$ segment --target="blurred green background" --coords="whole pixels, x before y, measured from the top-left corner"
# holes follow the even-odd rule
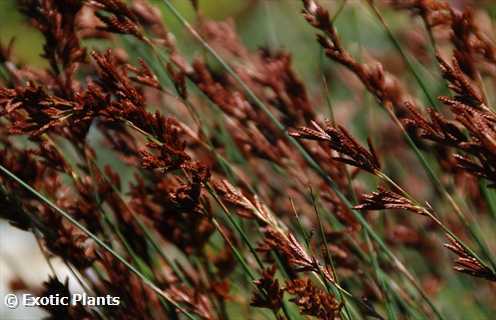
[[[248,48],[253,49],[263,46],[280,47],[288,49],[294,56],[294,61],[297,71],[303,73],[304,77],[314,74],[319,61],[320,50],[314,39],[314,34],[301,15],[301,1],[297,0],[199,0],[200,11],[205,17],[217,20],[222,20],[230,17],[234,18],[239,34]],[[15,55],[18,62],[28,63],[37,66],[44,66],[46,62],[40,58],[43,40],[40,34],[34,29],[28,26],[26,22],[16,10],[16,0],[0,0],[0,39],[4,44],[15,36]],[[353,22],[355,18],[360,19],[360,37],[367,40],[365,44],[369,49],[378,49],[383,50],[390,47],[378,25],[369,17],[366,9],[356,17],[356,10],[351,10],[357,5],[352,2],[342,12],[337,21],[337,26],[340,30],[341,36],[346,39],[352,38],[357,31]],[[184,41],[189,38],[184,30],[170,14],[165,9],[160,0],[150,1],[161,8],[167,25],[177,38],[180,47],[191,53],[196,49],[192,42]],[[178,8],[190,21],[194,21],[196,16],[189,0],[178,0],[173,1]],[[342,1],[326,0],[321,2],[332,9],[338,7]]]

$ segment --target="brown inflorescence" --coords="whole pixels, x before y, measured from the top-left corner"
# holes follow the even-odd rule
[[[442,319],[456,314],[486,316],[494,313],[493,295],[496,269],[492,236],[496,214],[496,120],[493,89],[496,82],[496,53],[489,2],[418,0],[363,1],[383,29],[377,29],[359,6],[346,2],[302,1],[299,19],[318,39],[311,39],[285,10],[294,9],[294,3],[251,1],[238,5],[230,18],[210,18],[206,12],[215,6],[199,1],[185,1],[177,11],[177,1],[152,2],[147,0],[17,0],[17,9],[43,41],[37,62],[18,57],[24,38],[0,43],[0,218],[11,226],[33,234],[38,247],[54,274],[34,286],[15,272],[11,291],[27,291],[42,297],[72,295],[75,278],[87,295],[120,297],[119,306],[43,305],[50,319],[257,319],[269,315],[277,319],[313,318],[322,319],[411,318]],[[256,33],[268,43],[257,48],[245,38]],[[409,28],[393,19],[406,11],[411,14]],[[62,263],[73,276],[68,281],[56,276]],[[393,44],[369,47],[372,41],[385,38]],[[414,214],[381,214],[380,210],[403,210]],[[308,54],[313,49],[322,50],[321,62]],[[461,288],[456,277],[476,284]],[[178,30],[173,15],[191,36]],[[189,6],[191,15],[183,19],[181,10]],[[456,275],[446,272],[452,264]],[[251,21],[264,16],[270,21]],[[450,239],[443,248],[441,237]],[[359,28],[350,32],[354,20]],[[29,256],[20,261],[30,264]]]

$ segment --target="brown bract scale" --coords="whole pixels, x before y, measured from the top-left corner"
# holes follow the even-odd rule
[[[114,93],[116,99],[124,105],[129,105],[131,102],[135,108],[139,107],[143,108],[144,98],[142,94],[132,83],[124,67],[120,62],[118,57],[114,51],[109,49],[105,52],[101,53],[94,51],[91,54],[98,67],[99,80],[98,84],[108,92]]]
[[[96,8],[105,12],[104,14],[98,11],[95,14],[105,26],[101,29],[107,32],[132,35],[141,40],[145,41],[146,39],[140,27],[137,23],[137,18],[132,11],[122,0],[92,0],[88,2]]]
[[[49,167],[54,170],[61,172],[66,172],[70,171],[69,165],[63,156],[55,146],[52,142],[42,139],[39,143],[39,149],[33,149],[29,151],[34,155],[40,157],[42,162],[45,166]]]
[[[185,62],[185,59],[179,53],[176,47],[176,39],[174,34],[168,30],[162,12],[159,7],[153,5],[147,0],[134,0],[130,3],[129,8],[136,18],[136,22],[142,29],[141,33],[143,34],[152,35],[149,37],[143,37],[143,39],[137,38],[149,45],[163,47],[171,54],[171,60],[181,61]]]
[[[113,33],[128,34],[133,35],[140,39],[144,39],[143,35],[136,24],[132,20],[125,18],[118,18],[118,16],[113,15],[109,16],[96,12],[96,16],[103,22],[105,26],[100,29],[103,31]]]
[[[166,46],[169,39],[169,34],[163,23],[163,19],[161,15],[160,9],[151,5],[148,1],[144,0],[136,0],[131,3],[130,9],[138,21],[139,21],[140,25],[147,29],[148,29],[158,37],[165,41]]]
[[[480,91],[460,67],[457,57],[452,58],[451,65],[438,55],[443,77],[449,82],[449,87],[454,93],[454,98],[443,96],[438,99],[445,104],[453,115],[454,120],[448,120],[439,112],[428,109],[431,120],[426,120],[413,104],[407,103],[403,104],[409,114],[402,120],[408,128],[414,128],[420,137],[431,140],[439,144],[439,147],[454,147],[459,153],[454,155],[458,168],[476,176],[483,177],[490,181],[490,186],[494,186],[496,179],[496,169],[494,165],[496,153],[496,117],[494,111],[486,105]]]
[[[33,153],[27,150],[18,149],[14,144],[7,144],[7,148],[0,150],[0,163],[5,167],[22,179],[33,185],[38,187],[43,184],[43,178],[50,173],[49,169],[33,157]],[[20,191],[19,196],[27,196],[28,198],[32,198],[29,194],[17,187],[15,183],[8,183],[8,180],[2,177],[5,182],[4,186],[15,186]]]
[[[285,291],[294,296],[290,301],[297,305],[302,314],[316,317],[323,320],[334,320],[341,319],[340,312],[342,305],[337,301],[335,297],[324,291],[315,287],[309,278],[305,279],[299,279],[286,282]]]
[[[314,140],[328,143],[329,148],[347,157],[338,156],[332,158],[334,159],[359,168],[374,174],[381,169],[378,159],[369,139],[368,143],[370,152],[363,147],[341,126],[334,126],[328,121],[323,129],[317,123],[313,122],[312,123],[315,129],[304,127],[289,130],[289,135],[297,138]]]
[[[471,82],[470,78],[462,71],[459,64],[459,60],[455,57],[451,60],[451,65],[438,55],[438,59],[443,76],[449,83],[449,87],[455,94],[454,99],[460,103],[463,103],[478,109],[489,109],[484,104],[483,98],[476,88]],[[449,98],[443,98],[442,102],[450,102]]]
[[[282,123],[289,126],[293,126],[301,123],[305,120],[309,121],[314,118],[313,107],[310,103],[306,87],[293,69],[291,55],[285,51],[262,48],[256,54],[251,52],[242,42],[237,34],[235,26],[232,20],[220,21],[206,21],[202,19],[199,27],[202,34],[212,47],[226,58],[238,60],[243,60],[243,66],[234,67],[235,72],[266,105],[275,108],[274,112],[280,117]],[[259,112],[255,109],[250,117],[267,136],[278,132],[264,114]],[[225,75],[213,74],[214,78],[227,89],[236,83]]]
[[[410,200],[391,191],[386,191],[383,187],[379,187],[377,192],[369,193],[371,194],[362,195],[361,204],[354,206],[354,209],[359,210],[380,210],[389,209],[400,210],[404,210],[423,215],[427,215],[426,209],[415,204]]]
[[[19,205],[21,207],[13,207],[14,212],[20,213],[18,217],[10,217],[12,213],[7,214],[3,213],[14,224],[27,228],[28,226],[23,218],[36,216],[36,219],[28,227],[40,228],[43,235],[43,243],[50,252],[63,258],[79,268],[85,268],[91,265],[96,257],[93,243],[88,242],[88,237],[78,229],[64,220],[49,207],[23,188],[19,184],[8,181],[1,182],[5,187],[0,191],[2,195],[2,204]],[[43,185],[47,193],[53,196],[62,194],[67,189],[62,185],[59,177],[54,170],[44,165],[39,159],[35,159],[32,151],[20,151],[12,146],[7,150],[0,151],[0,163],[7,168],[32,185],[37,187]]]
[[[304,7],[303,14],[305,18],[314,28],[322,30],[325,33],[331,34],[334,33],[332,23],[330,19],[329,12],[313,0],[303,0]]]
[[[189,254],[202,249],[214,231],[214,226],[209,222],[210,209],[207,201],[202,193],[205,184],[209,177],[208,171],[199,165],[197,169],[193,167],[185,169],[191,177],[191,181],[184,178],[172,176],[165,176],[161,173],[157,173],[152,179],[153,183],[146,183],[140,178],[131,187],[132,200],[131,205],[135,211],[149,218],[153,223],[156,229],[167,239]]]
[[[81,0],[44,0],[40,1],[34,0],[18,0],[18,5],[20,10],[43,35],[45,39],[43,56],[49,61],[52,71],[61,83],[63,83],[62,90],[64,96],[71,96],[73,85],[73,78],[78,64],[84,62],[86,54],[86,50],[82,48],[76,33],[76,19],[83,5]],[[60,74],[64,74],[65,80],[58,78]]]
[[[201,19],[199,29],[203,37],[207,38],[210,45],[211,45],[218,49],[221,53],[233,55],[238,58],[244,58],[248,57],[248,50],[243,45],[240,40],[235,28],[235,22],[232,18],[225,21],[214,21]]]
[[[332,275],[324,268],[320,264],[315,257],[308,254],[292,233],[285,233],[270,226],[264,228],[265,237],[259,249],[261,251],[274,250],[282,255],[288,263],[289,267],[297,273],[308,272],[322,273],[326,279],[332,282],[334,281]]]
[[[38,86],[30,82],[27,86],[14,89],[5,89],[0,92],[0,102],[1,112],[8,115],[12,123],[10,130],[12,134],[22,134],[29,133],[34,136],[38,136],[48,129],[52,129],[61,125],[74,107],[75,103],[64,99],[49,95],[41,86]]]
[[[444,246],[453,252],[453,253],[457,255],[457,259],[455,261],[454,270],[471,275],[472,276],[486,279],[492,281],[496,281],[496,274],[490,269],[481,264],[481,263],[456,240],[450,237],[450,243]]]
[[[474,10],[470,6],[466,6],[463,11],[451,8],[451,42],[455,45],[454,54],[463,72],[471,78],[476,80],[480,62],[484,60],[494,65],[496,64],[496,47],[490,38],[481,31],[475,21]]]
[[[73,226],[68,224],[60,218],[57,214],[46,209],[40,209],[40,215],[44,223],[51,226],[56,231],[53,233],[49,232],[45,237],[44,244],[51,253],[63,257],[77,268],[85,269],[92,265],[96,258],[94,245],[86,243],[89,238]]]
[[[132,72],[136,75],[129,78],[134,81],[143,85],[155,88],[160,90],[161,86],[155,74],[151,70],[142,58],[138,60],[140,67],[138,68],[133,66],[129,64],[125,66]]]
[[[248,157],[255,157],[267,160],[282,166],[284,157],[278,145],[283,142],[278,139],[272,139],[275,141],[270,141],[262,132],[260,128],[253,123],[249,123],[245,129],[246,130],[238,130],[233,133],[233,138],[238,146],[239,145],[242,152]]]
[[[432,0],[387,0],[387,3],[397,9],[402,10],[406,10],[410,11],[412,15],[422,17],[426,25],[431,29],[438,26],[444,27],[448,26],[451,20],[451,14],[450,7],[448,3],[444,1]]]
[[[242,120],[249,118],[254,116],[252,108],[248,101],[247,102],[243,94],[238,91],[232,91],[226,88],[220,83],[215,80],[205,64],[200,60],[196,59],[193,63],[193,70],[187,75],[198,87],[205,94],[221,109],[230,116]]]
[[[120,122],[114,122],[112,123],[98,123],[98,126],[102,133],[105,138],[104,142],[108,148],[116,151],[121,160],[128,165],[139,166],[139,157],[140,156],[137,139],[126,129],[126,125]]]
[[[251,219],[256,219],[263,225],[269,225],[276,226],[277,222],[265,203],[263,203],[257,195],[253,196],[247,196],[238,189],[232,185],[227,180],[214,180],[213,184],[216,191],[223,201],[227,204],[234,206],[238,215],[241,217]]]
[[[400,111],[404,102],[411,100],[405,93],[396,77],[385,71],[383,65],[377,62],[370,64],[363,64],[359,62],[344,48],[338,35],[329,17],[329,12],[325,9],[314,0],[303,0],[305,8],[303,14],[306,20],[315,28],[323,33],[317,35],[317,40],[329,58],[337,62],[345,67],[358,77],[367,90],[374,95],[381,104],[387,107],[394,106]]]
[[[261,63],[263,67],[263,72],[258,72],[253,75],[254,80],[264,86],[271,88],[274,93],[273,97],[269,96],[269,102],[282,112],[283,117],[282,122],[287,126],[292,126],[315,119],[315,114],[312,106],[309,100],[306,88],[303,82],[298,77],[291,66],[292,62],[291,55],[284,52],[272,53],[268,50],[262,50],[260,56]]]
[[[176,120],[169,118],[165,118],[158,113],[156,113],[154,119],[153,117],[154,123],[147,123],[149,124],[153,124],[151,132],[153,132],[155,136],[160,140],[156,142],[152,141],[147,143],[147,147],[153,150],[156,150],[156,153],[151,153],[145,150],[140,150],[141,162],[142,166],[147,169],[156,169],[164,173],[182,168],[186,168],[191,159],[185,151],[185,143],[180,140],[181,129]]]
[[[410,113],[401,120],[407,128],[415,128],[420,137],[434,141],[447,146],[457,146],[466,141],[466,137],[460,127],[456,122],[447,120],[444,116],[432,109],[428,109],[427,111],[430,117],[430,121],[426,120],[422,114],[411,103],[405,103],[405,107]]]
[[[275,311],[279,310],[282,306],[282,301],[284,290],[280,287],[279,282],[276,278],[275,280],[276,267],[274,265],[267,269],[263,270],[262,275],[260,279],[254,281],[254,285],[257,287],[257,291],[254,292],[250,305],[261,308],[265,308],[270,309]]]
[[[219,195],[223,201],[235,207],[238,214],[243,217],[252,219],[256,218],[254,211],[253,213],[254,208],[251,201],[237,189],[226,180],[219,181],[215,180],[213,185],[216,191]]]

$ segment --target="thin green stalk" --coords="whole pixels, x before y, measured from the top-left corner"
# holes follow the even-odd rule
[[[373,269],[374,269],[375,276],[381,287],[384,295],[385,305],[388,316],[389,319],[393,320],[397,319],[391,300],[390,294],[387,289],[386,283],[384,277],[380,276],[380,268],[376,251],[372,243],[368,234],[365,234],[367,246],[369,247]]]
[[[457,204],[441,183],[430,166],[406,132],[404,132],[410,145],[414,147],[414,150],[423,165],[427,170],[429,175],[436,185],[438,189],[448,200],[455,210],[460,219],[469,230],[481,249],[489,260],[494,270],[496,270],[496,262],[480,234],[477,226],[472,226],[467,222],[465,217]],[[366,1],[373,12],[382,25],[391,41],[401,56],[433,107],[437,109],[437,105],[431,97],[424,83],[413,67],[398,41],[393,34],[375,5],[370,1]],[[429,32],[430,38],[433,35]]]
[[[263,263],[255,249],[252,245],[248,237],[239,225],[233,218],[232,215],[224,204],[219,198],[217,194],[208,182],[207,184],[207,188],[209,192],[222,209],[225,215],[236,230],[240,235],[243,241],[247,246],[254,257],[259,267],[259,268],[263,270]]]
[[[57,279],[58,279],[57,273],[56,272],[51,262],[48,254],[44,248],[43,247],[41,240],[41,233],[37,228],[33,226],[33,233],[39,249],[43,256],[53,276]]]
[[[319,226],[320,235],[324,244],[325,248],[326,260],[329,261],[331,268],[332,275],[335,281],[339,284],[339,280],[335,267],[334,260],[329,252],[327,240],[327,238],[325,235],[324,229],[317,206],[315,201],[313,201],[314,210],[316,215]],[[345,312],[348,319],[352,319],[350,314],[350,310],[348,308],[348,304],[345,303],[344,306]],[[344,298],[341,292],[338,289],[338,294],[340,299],[344,302]],[[312,191],[311,194],[313,200],[314,196]]]
[[[396,38],[373,2],[369,0],[364,0],[372,11],[383,27],[388,37],[395,47],[418,84],[431,105],[436,109],[438,109],[436,100],[432,98],[432,97],[427,88],[427,87],[422,79],[413,66],[410,60],[405,53],[402,48],[399,42]]]
[[[369,236],[367,232],[364,232],[364,236],[368,245],[370,249],[370,256],[377,280],[381,285],[383,292],[386,297],[386,308],[388,312],[390,318],[394,319],[395,315],[391,311],[392,307],[390,305],[389,296],[383,277],[380,277],[379,272],[382,271],[378,262],[377,257]],[[326,91],[326,95],[328,107],[330,111],[331,119],[333,123],[335,122],[333,110],[329,94],[327,94],[327,79],[322,72],[322,78],[324,87]],[[351,178],[347,169],[346,171],[346,175],[348,183],[348,186],[353,202],[357,203],[357,199],[355,191],[352,186]],[[323,49],[321,49],[321,65],[324,54]],[[353,16],[356,23],[356,14],[353,10]],[[361,41],[359,41],[359,45],[360,51],[362,50]],[[345,1],[341,2],[344,6]],[[320,216],[319,221],[320,223]],[[334,21],[334,19],[331,20]]]
[[[173,305],[188,318],[194,320],[194,316],[180,306],[156,285],[140,272],[124,258],[115,251],[109,246],[70,215],[64,211],[55,204],[53,202],[26,183],[9,170],[2,165],[0,165],[0,170],[11,179],[15,181],[53,209],[61,215],[73,225],[84,233],[103,249],[108,252],[123,264],[129,270],[137,276],[144,284]]]
[[[245,259],[237,249],[226,234],[225,234],[217,220],[212,216],[211,220],[217,230],[221,235],[232,250],[236,258],[241,265],[246,274],[250,279],[251,285],[256,279],[256,277]],[[288,319],[292,319],[291,318],[288,311],[283,303],[283,311]],[[267,294],[257,287],[255,288],[260,291],[263,295]],[[277,317],[277,312],[274,310],[272,310],[276,319]]]
[[[402,302],[405,305],[407,305],[407,302],[413,306],[415,306],[414,302],[415,298],[410,294],[400,287],[397,282],[393,279],[389,273],[385,272],[380,268],[376,270],[382,278],[386,279],[396,296],[398,300]],[[363,250],[361,246],[357,243],[355,239],[348,235],[347,238],[350,242],[354,250],[358,253],[359,257],[363,260],[366,265],[372,265],[373,263],[372,258],[368,257],[366,253]],[[409,306],[409,311],[413,313],[415,311]],[[396,292],[403,290],[401,294]]]
[[[131,214],[135,220],[142,231],[144,232],[145,236],[155,250],[166,262],[183,283],[189,283],[189,281],[177,267],[163,251],[158,243],[158,239],[156,239],[149,228],[145,224],[142,219],[129,205],[124,199],[123,195],[121,193],[113,183],[109,177],[107,177],[106,173],[100,171],[95,161],[90,157],[87,158],[90,167],[92,166],[97,169],[101,177],[103,177],[112,189],[112,190],[118,197],[125,207]]]
[[[320,51],[320,67],[323,90],[323,93],[325,96],[330,118],[333,124],[335,123],[335,119],[332,102],[329,92],[329,88],[327,78],[323,71],[323,67],[325,54],[324,50],[321,46]]]
[[[64,263],[69,270],[76,279],[80,286],[84,289],[86,293],[90,293],[91,295],[96,296],[96,293],[91,289],[89,287],[82,279],[80,274],[75,270],[73,266],[71,266],[68,262],[64,260]],[[100,318],[104,320],[108,320],[109,319],[105,314],[103,311],[98,308],[94,307],[96,308],[91,308]]]
[[[406,131],[403,125],[390,107],[386,106],[385,108],[402,132],[405,138],[417,157],[436,188],[448,201],[455,211],[459,219],[469,231],[472,236],[491,264],[494,272],[496,269],[496,262],[478,230],[474,229],[475,226],[471,225],[467,220],[467,219],[456,202],[438,178],[429,164],[410,136]]]
[[[265,21],[266,25],[267,32],[269,36],[269,44],[270,48],[274,48],[274,49],[279,47],[279,42],[277,37],[277,33],[273,22],[273,17],[271,11],[272,1],[268,0],[263,0],[263,5],[266,17]]]
[[[96,202],[98,205],[97,209],[103,214],[103,219],[104,221],[112,231],[112,233],[116,235],[120,242],[124,247],[131,257],[133,261],[137,264],[141,272],[146,272],[150,276],[152,276],[152,273],[149,267],[144,264],[141,258],[136,254],[127,240],[122,233],[117,223],[111,220],[110,214],[105,211],[101,206],[102,202],[99,194],[95,188],[94,190],[94,194]],[[91,177],[95,182],[95,178],[93,170],[93,166],[88,166]],[[70,172],[75,172],[71,167]]]
[[[331,17],[331,21],[334,22],[336,21],[339,16],[342,12],[345,7],[347,0],[342,0],[333,16]]]
[[[254,248],[251,244],[247,236],[241,228],[232,217],[227,209],[220,200],[211,186],[207,183],[207,188],[211,194],[221,207],[226,213],[226,215],[232,224],[235,228],[240,234],[243,240],[246,244],[255,258],[259,266],[263,269],[263,265]],[[162,142],[160,141],[151,134],[134,125],[132,122],[123,119],[128,125],[143,135],[148,139],[159,145],[162,145]],[[247,264],[243,265],[243,269],[249,268]],[[254,274],[250,273],[251,277]],[[243,258],[240,255],[239,258]],[[254,275],[253,277],[252,281],[254,279]]]
[[[239,84],[247,94],[268,117],[275,126],[282,131],[287,139],[296,149],[302,156],[312,169],[318,173],[335,192],[342,202],[351,209],[352,205],[346,197],[340,192],[338,187],[334,181],[326,174],[317,162],[313,159],[296,139],[289,135],[284,126],[272,113],[268,108],[254,93],[248,86],[211,46],[200,36],[176,9],[169,0],[161,0],[178,20],[201,44]],[[376,234],[372,228],[361,214],[355,210],[351,210],[354,215],[371,236],[373,240],[377,242],[380,247],[394,263],[412,284],[439,319],[443,319],[443,317],[427,296],[411,274],[401,262],[385,244],[381,238]]]
[[[466,250],[472,255],[481,263],[485,265],[483,260],[472,250],[466,245],[438,218],[429,210],[424,208],[422,205],[418,203],[415,198],[408,193],[389,177],[385,173],[379,172],[376,174],[382,179],[388,183],[401,192],[403,196],[407,198],[420,208],[424,209],[424,213],[430,218],[439,226],[441,227],[443,231],[455,240],[461,244],[464,248]]]
[[[487,182],[483,180],[484,181],[480,181],[480,187],[485,198],[490,212],[493,219],[496,220],[496,192],[492,189],[488,188],[487,183]]]
[[[111,220],[110,216],[101,206],[102,202],[100,196],[96,190],[94,190],[94,194],[95,198],[97,204],[99,204],[97,210],[101,211],[103,215],[103,220],[118,238],[121,243],[126,249],[135,263],[138,265],[141,272],[146,272],[150,277],[154,277],[150,269],[134,251],[120,230],[118,225],[117,225]],[[69,167],[69,174],[76,184],[79,179],[80,181],[79,175],[74,169],[74,165],[72,161],[68,157],[64,157],[68,163]],[[85,157],[87,162],[90,174],[94,181],[95,177],[93,170],[97,167],[95,163],[90,164],[90,158]],[[48,140],[56,149],[63,156],[63,150],[45,133],[44,139]],[[106,181],[111,185],[113,184],[109,181]]]

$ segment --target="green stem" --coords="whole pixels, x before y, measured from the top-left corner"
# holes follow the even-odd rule
[[[334,191],[339,198],[350,210],[353,206],[350,202],[339,189],[337,185],[324,171],[316,161],[312,158],[298,141],[288,134],[284,125],[276,118],[265,104],[261,101],[241,78],[237,74],[223,59],[199,34],[184,18],[171,3],[170,0],[161,0],[178,20],[182,24],[184,25],[193,36],[221,65],[236,81],[261,110],[266,114],[274,125],[283,132],[288,141],[292,144],[314,171],[319,174]],[[385,244],[381,238],[376,234],[372,228],[361,214],[355,210],[351,210],[354,215],[360,223],[367,231],[371,236],[373,240],[377,242],[379,246],[395,264],[400,272],[409,280],[439,319],[443,319],[443,317],[427,296],[411,274],[401,262]]]
[[[140,272],[109,246],[70,215],[64,211],[46,197],[37,191],[18,177],[13,173],[2,165],[0,165],[0,170],[6,175],[33,194],[61,215],[72,224],[84,233],[103,249],[108,252],[123,264],[129,270],[142,280],[142,282],[159,295],[165,299],[190,319],[195,320],[194,316],[180,306],[156,285]]]
[[[382,16],[373,2],[369,0],[364,0],[368,5],[383,27],[388,37],[402,58],[404,62],[420,87],[426,97],[429,101],[433,108],[438,109],[436,101],[432,97],[422,79],[413,66],[413,65],[402,48],[399,42],[393,34]]]
[[[448,201],[453,208],[459,219],[468,230],[486,257],[488,257],[494,272],[496,269],[496,263],[487,245],[480,234],[480,231],[470,224],[460,208],[456,202],[438,178],[429,164],[410,136],[406,131],[401,122],[395,114],[391,107],[386,106],[385,108],[393,120],[402,131],[403,135],[421,163],[421,164],[436,188]]]

